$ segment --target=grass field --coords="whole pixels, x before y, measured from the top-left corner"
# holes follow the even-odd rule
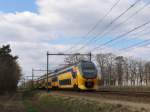
[[[88,99],[72,97],[68,96],[61,96],[48,93],[37,93],[39,94],[35,94],[32,98],[29,94],[30,97],[24,99],[27,99],[24,102],[24,103],[26,107],[28,112],[147,112],[149,111],[143,108],[140,109],[132,108],[128,106],[124,106],[120,104],[113,104],[105,103],[101,103],[94,101],[88,100]]]
[[[49,93],[43,92],[32,92],[28,91],[30,92],[21,93],[14,95],[10,97],[1,97],[0,102],[0,112],[149,112],[149,111],[143,108],[138,109],[120,104],[112,104],[94,101],[89,100],[81,97],[77,98],[78,97],[65,96],[61,96]]]

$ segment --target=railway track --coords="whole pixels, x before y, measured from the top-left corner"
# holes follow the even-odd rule
[[[71,96],[80,97],[85,98],[83,97],[94,99],[94,100],[97,99],[98,101],[98,99],[102,100],[100,99],[106,100],[117,101],[115,100],[122,101],[126,101],[137,102],[150,103],[150,92],[148,91],[143,92],[139,92],[123,91],[84,91],[80,92],[76,91],[63,91],[59,90],[57,91],[52,91],[52,93],[56,94],[60,94],[66,96]]]
[[[58,90],[67,94],[69,93],[70,94],[85,95],[93,95],[97,96],[104,95],[119,96],[135,97],[141,97],[145,98],[145,97],[150,99],[150,91],[138,92],[133,91],[135,92],[132,91],[99,91],[101,90],[95,91],[80,91],[82,92],[76,91],[67,91],[69,90],[66,91],[62,90],[64,91]]]
[[[106,94],[117,95],[126,96],[139,97],[150,97],[150,91],[140,92],[126,91],[97,91],[94,93],[99,94]]]

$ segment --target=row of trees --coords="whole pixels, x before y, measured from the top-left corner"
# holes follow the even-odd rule
[[[17,56],[13,56],[11,53],[11,50],[9,45],[5,45],[7,46],[2,46],[0,49],[0,92],[12,92],[16,90],[17,89],[17,85],[19,80],[21,76],[21,70],[19,65],[17,61],[18,57]]]
[[[122,56],[116,56],[113,54],[109,53],[107,54],[99,54],[96,56],[96,60],[98,65],[99,72],[101,75],[101,80],[103,85],[112,85],[127,86],[131,85],[135,86],[148,85],[150,84],[150,62],[148,62],[140,60],[135,59],[130,57],[131,58],[127,58]]]

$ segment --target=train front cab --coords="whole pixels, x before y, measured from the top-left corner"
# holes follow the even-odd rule
[[[82,90],[96,90],[98,88],[97,75],[97,70],[94,64],[95,63],[90,62],[86,62],[87,61],[80,63],[80,64],[77,68],[77,73],[78,79],[77,77],[78,83],[78,88]]]

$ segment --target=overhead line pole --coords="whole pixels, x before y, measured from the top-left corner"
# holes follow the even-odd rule
[[[48,80],[49,68],[49,53],[47,51],[47,81],[46,85],[47,91],[48,93]]]
[[[32,88],[33,90],[33,85],[34,85],[33,83],[34,79],[33,81],[34,73],[34,69],[32,67]]]

